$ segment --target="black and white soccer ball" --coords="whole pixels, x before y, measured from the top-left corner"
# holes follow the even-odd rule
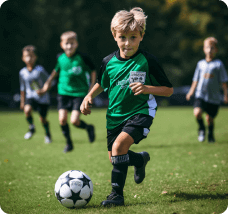
[[[59,177],[55,184],[55,195],[59,202],[64,206],[68,208],[77,208],[85,206],[91,199],[93,194],[93,184],[89,176],[84,173],[84,172],[76,170],[70,170],[59,176]]]

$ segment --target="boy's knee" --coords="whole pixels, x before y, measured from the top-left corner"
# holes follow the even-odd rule
[[[67,119],[62,117],[60,117],[59,120],[60,125],[62,126],[66,125],[67,121]]]
[[[73,124],[75,126],[80,126],[80,120],[78,119],[79,120],[75,119],[71,119],[71,124]]]
[[[202,117],[202,112],[201,108],[194,108],[194,114],[197,119],[201,119]]]

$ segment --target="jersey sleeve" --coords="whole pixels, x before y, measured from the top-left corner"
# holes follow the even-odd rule
[[[195,81],[199,82],[197,81],[199,81],[200,73],[200,69],[199,62],[198,62],[195,70],[194,75],[192,80]]]
[[[110,79],[108,75],[108,72],[106,72],[106,67],[108,63],[116,53],[116,51],[111,54],[105,57],[102,62],[99,72],[97,76],[97,83],[101,85],[102,88],[106,91],[107,91],[110,85]]]
[[[21,91],[25,91],[25,83],[21,73],[21,72],[20,70],[19,76],[20,90]]]
[[[221,60],[220,67],[220,75],[219,79],[220,77],[220,82],[225,83],[223,82],[228,82],[228,76],[224,65]]]
[[[168,79],[163,69],[157,59],[153,55],[148,53],[144,53],[144,55],[147,59],[149,67],[149,76],[151,83],[151,85],[156,86],[164,86],[172,88],[173,87],[169,80]]]
[[[49,76],[47,72],[44,68],[45,67],[40,66],[39,70],[40,68],[40,77],[42,81],[42,82],[46,82],[46,81],[48,77]]]
[[[59,57],[64,53],[60,53],[56,55],[57,62],[54,69],[55,69],[55,70],[58,74],[60,72],[60,68]]]

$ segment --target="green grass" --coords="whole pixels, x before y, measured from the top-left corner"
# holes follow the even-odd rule
[[[71,153],[65,154],[62,151],[65,145],[65,141],[58,124],[57,110],[50,111],[48,117],[53,137],[53,143],[48,145],[44,144],[44,131],[39,121],[38,115],[34,112],[34,120],[37,130],[33,138],[27,142],[23,137],[28,127],[22,112],[1,111],[0,116],[0,205],[3,211],[10,214],[57,214],[84,213],[88,214],[121,213],[180,214],[184,213],[199,214],[219,214],[226,210],[228,203],[228,158],[227,154],[228,148],[228,108],[221,108],[215,122],[215,136],[217,141],[215,144],[201,143],[197,142],[197,125],[193,116],[192,108],[159,108],[148,138],[142,141],[137,145],[133,145],[131,149],[137,152],[145,150],[150,153],[151,159],[146,168],[146,178],[140,185],[134,184],[133,173],[133,167],[129,168],[128,175],[124,191],[126,207],[100,208],[100,204],[111,191],[110,177],[112,166],[108,159],[108,155],[106,147],[105,109],[94,109],[90,116],[82,116],[83,120],[96,125],[96,142],[92,144],[88,143],[88,138],[84,130],[80,130],[70,126],[75,148]],[[89,175],[94,185],[94,194],[88,205],[84,208],[76,210],[71,210],[64,207],[58,202],[54,195],[54,186],[57,179],[63,172],[74,169],[82,171]]]

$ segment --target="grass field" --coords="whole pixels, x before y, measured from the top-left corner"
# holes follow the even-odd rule
[[[34,113],[34,120],[37,131],[33,138],[26,142],[23,137],[28,127],[22,112],[0,111],[0,205],[3,211],[10,214],[59,214],[84,213],[92,214],[113,213],[175,214],[216,214],[223,213],[228,205],[228,108],[221,108],[215,122],[215,137],[217,141],[215,144],[201,143],[197,142],[197,127],[191,108],[176,108],[159,108],[148,138],[130,148],[134,151],[139,152],[144,150],[150,153],[151,159],[146,168],[146,178],[140,185],[134,184],[133,167],[129,168],[128,175],[124,191],[126,205],[122,207],[101,208],[100,204],[110,192],[111,188],[110,178],[112,166],[108,159],[108,155],[106,147],[105,109],[94,109],[90,116],[82,116],[83,120],[96,124],[96,141],[92,144],[88,143],[88,138],[84,130],[80,130],[70,126],[75,149],[66,155],[62,152],[65,145],[65,141],[58,124],[57,110],[50,110],[48,117],[53,137],[53,144],[44,144],[44,131],[39,121],[37,113]],[[71,210],[64,207],[58,202],[54,195],[54,186],[57,179],[63,172],[74,169],[82,171],[89,175],[94,185],[94,194],[90,202],[85,208]]]

